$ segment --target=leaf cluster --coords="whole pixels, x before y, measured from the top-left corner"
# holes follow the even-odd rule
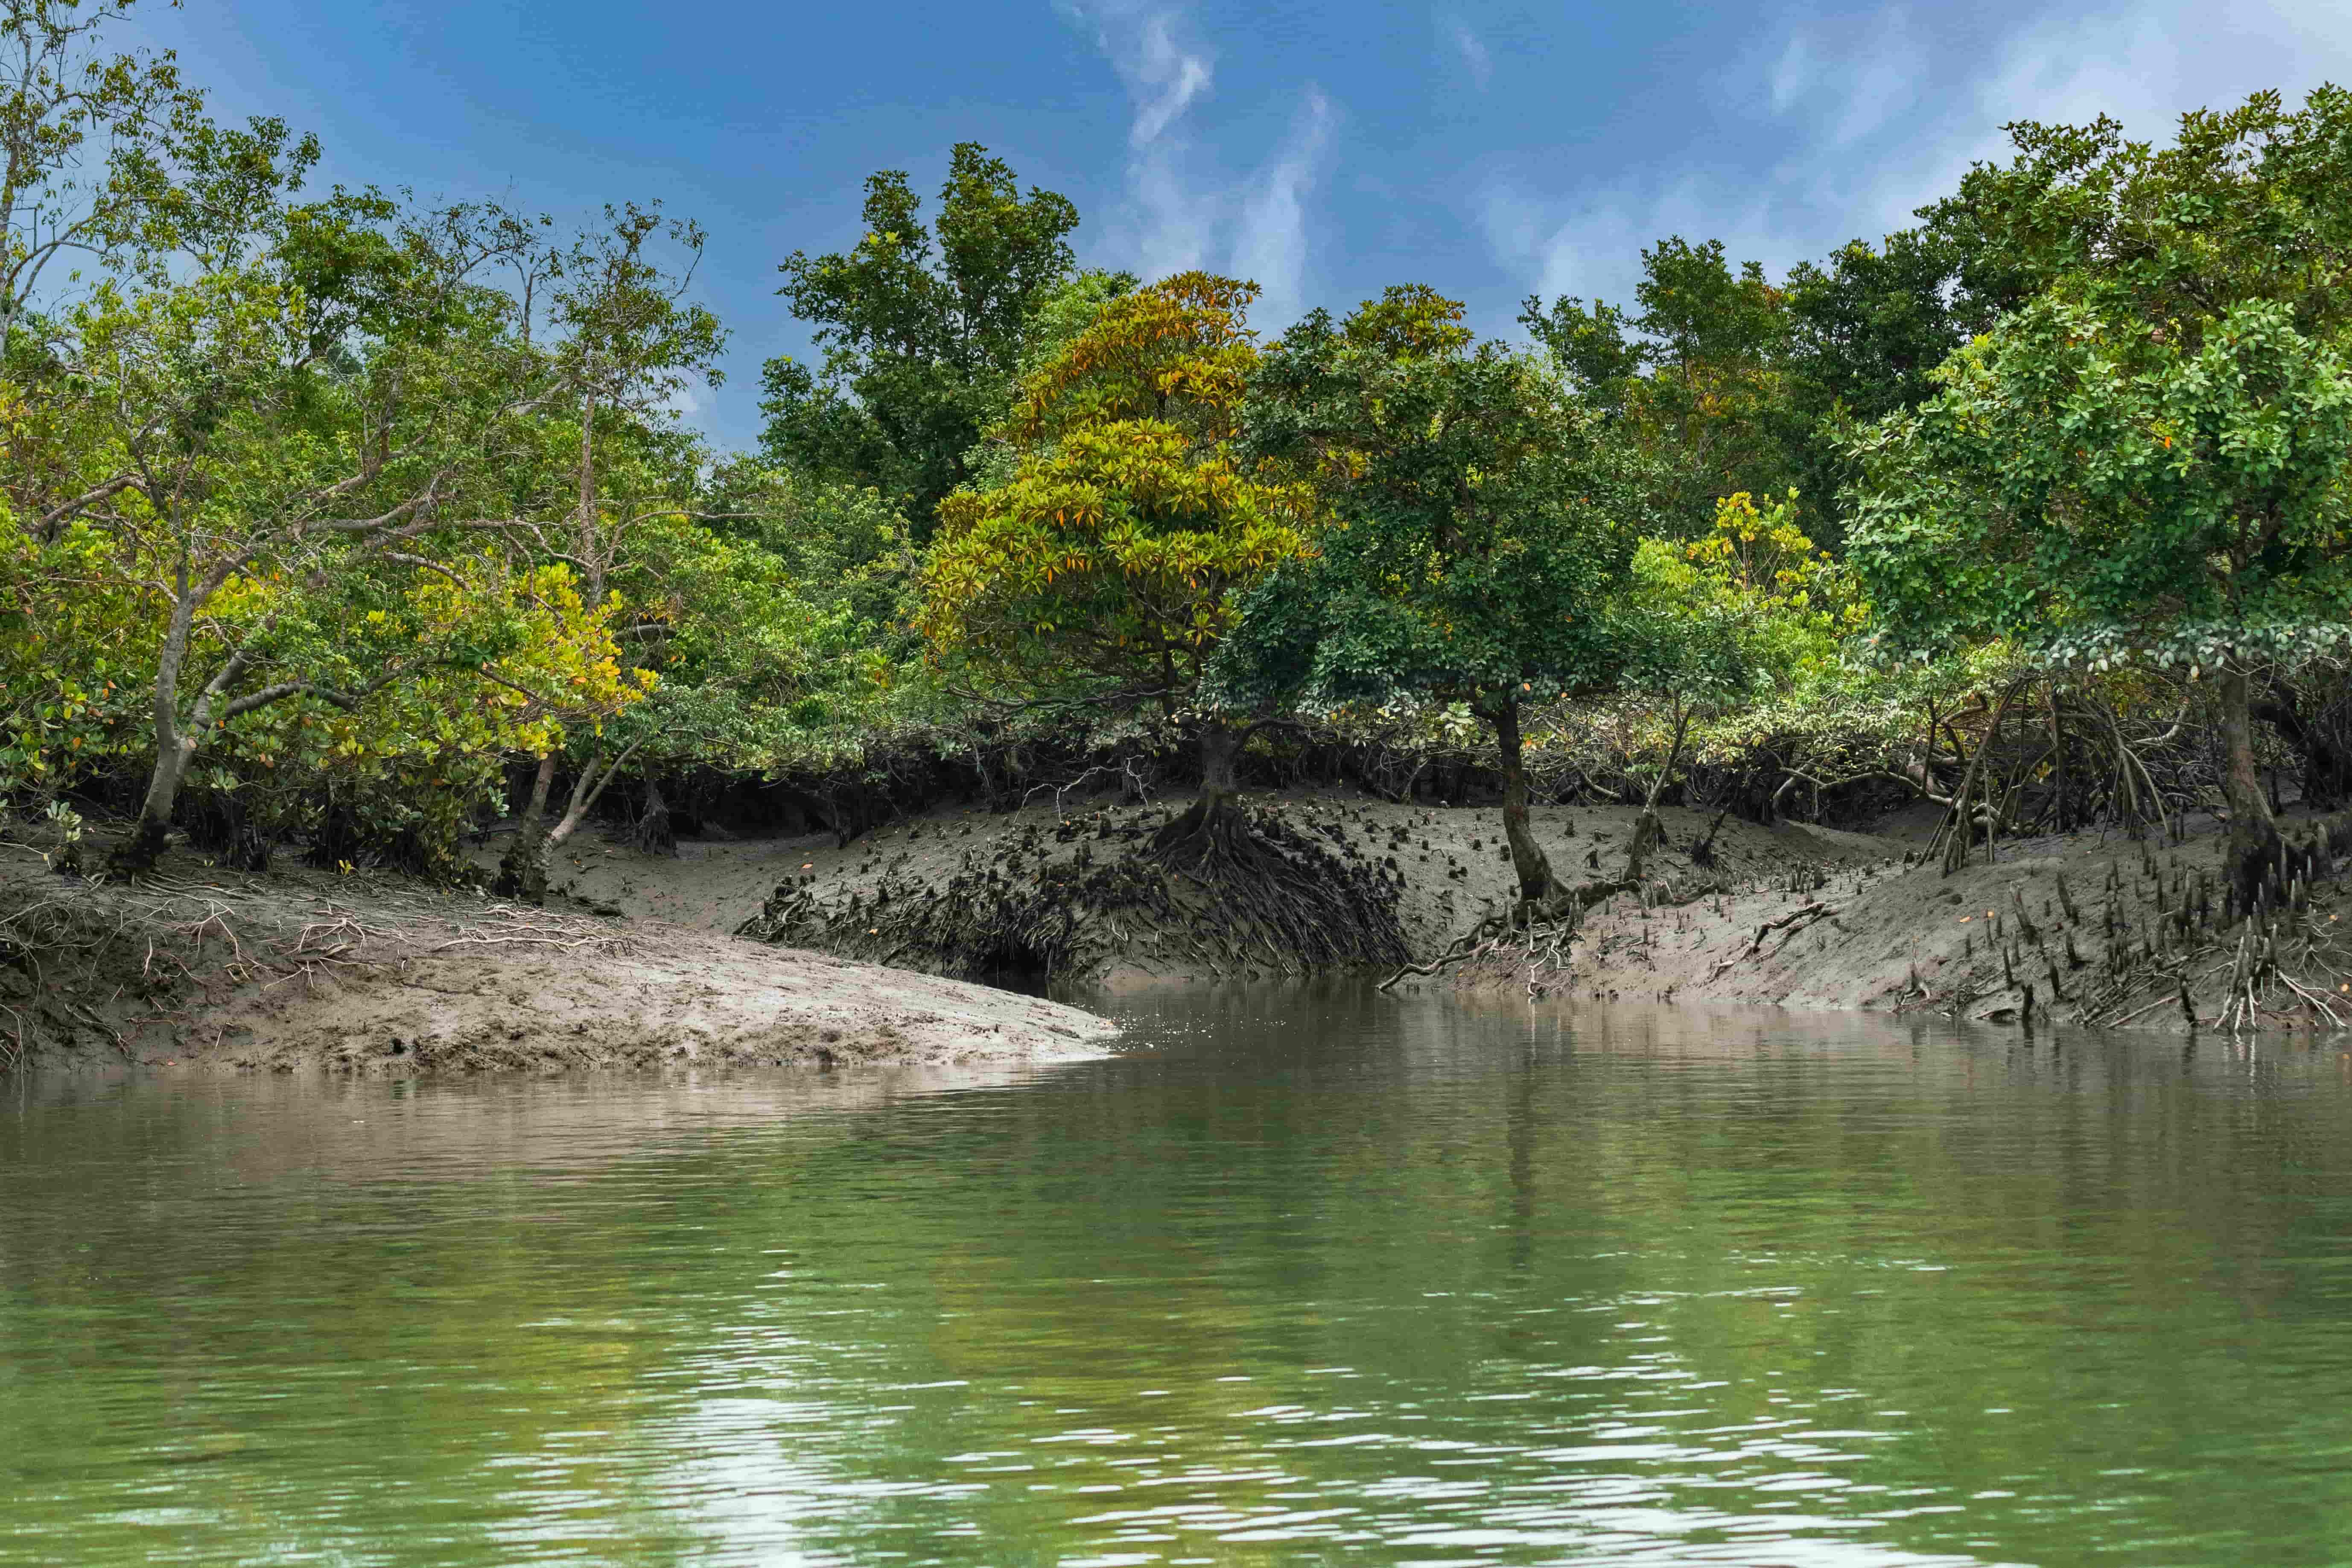
[[[1236,620],[1234,595],[1301,551],[1305,489],[1256,468],[1234,452],[1243,393],[1256,351],[1244,321],[1255,286],[1191,272],[1110,300],[1061,353],[1029,379],[1003,429],[1024,454],[1006,483],[954,493],[940,507],[940,531],[925,559],[918,625],[941,657],[967,660],[984,677],[1038,689],[1077,679],[1102,701],[1177,708],[1189,700],[1211,656]]]
[[[787,358],[769,361],[764,373],[765,445],[771,461],[890,495],[927,537],[937,502],[971,477],[967,456],[1005,409],[1038,313],[1076,268],[1068,237],[1079,219],[1067,198],[1033,186],[1024,197],[1009,165],[972,142],[953,148],[935,223],[928,227],[904,171],[880,171],[867,181],[860,242],[849,251],[814,255],[797,250],[781,265],[782,295],[795,317],[814,323],[824,361],[814,369]]]

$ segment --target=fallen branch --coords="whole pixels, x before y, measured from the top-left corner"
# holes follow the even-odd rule
[[[1786,915],[1760,923],[1744,955],[1752,956],[1759,952],[1765,938],[1776,931],[1790,928],[1806,921],[1838,913],[1838,908],[1815,900]]]

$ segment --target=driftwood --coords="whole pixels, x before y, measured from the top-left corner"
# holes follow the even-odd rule
[[[1759,924],[1744,956],[1752,956],[1759,951],[1766,937],[1775,931],[1793,927],[1812,920],[1836,914],[1839,908],[1816,900],[1787,914]]]

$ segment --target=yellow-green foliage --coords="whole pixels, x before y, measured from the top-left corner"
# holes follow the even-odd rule
[[[1798,527],[1796,493],[1761,507],[1745,491],[1719,499],[1710,531],[1695,542],[1647,539],[1636,552],[1635,575],[1649,590],[1695,614],[1723,614],[1739,626],[1748,658],[1779,689],[1834,675],[1845,643],[1869,625],[1869,606],[1839,564]]]
[[[1935,664],[1896,667],[1847,656],[1871,627],[1870,607],[1848,573],[1801,530],[1795,493],[1761,504],[1744,491],[1718,499],[1712,527],[1697,541],[1649,538],[1635,552],[1636,592],[1653,606],[1692,617],[1716,617],[1734,630],[1749,685],[1700,706],[1686,741],[1690,759],[1701,764],[1793,769],[1832,776],[1891,770],[1919,742],[1929,703],[1947,710],[2006,669],[2015,656],[2005,645],[1990,645]],[[1609,701],[1554,707],[1528,733],[1531,763],[1572,766],[1591,774],[1635,773],[1664,753],[1672,731],[1669,707],[1653,691]]]
[[[994,678],[1032,687],[1087,678],[1175,706],[1194,688],[1203,660],[1234,621],[1234,595],[1302,550],[1303,491],[1242,470],[1231,452],[1244,382],[1255,353],[1243,317],[1255,287],[1191,272],[1116,300],[1028,385],[1002,434],[1030,446],[1011,480],[993,489],[958,491],[940,506],[940,532],[923,571],[918,625],[939,655],[967,660]]]
[[[566,725],[595,727],[642,701],[658,686],[656,674],[625,663],[614,627],[660,611],[633,609],[617,594],[593,606],[581,598],[570,566],[516,564],[491,552],[316,586],[275,571],[236,575],[212,600],[188,652],[191,671],[206,677],[230,647],[266,636],[312,668],[348,678],[394,666],[415,668],[415,679],[390,684],[350,710],[310,700],[273,704],[231,720],[210,750],[198,786],[225,791],[276,776],[345,788],[399,776],[415,785],[444,788],[509,752],[561,743]],[[37,799],[152,754],[152,703],[159,626],[169,612],[151,538],[68,523],[43,539],[0,501],[0,789]]]
[[[139,595],[112,579],[104,567],[109,541],[86,526],[68,526],[47,542],[29,532],[5,501],[0,500],[0,790],[49,794],[69,783],[75,773],[121,746],[125,730],[141,718],[152,669],[152,640],[140,618]]]

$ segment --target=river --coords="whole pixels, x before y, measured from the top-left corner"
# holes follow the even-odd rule
[[[1171,1563],[2307,1564],[2352,1561],[2352,1056],[2329,1044],[2021,1037],[1924,1022],[1626,1008],[1564,1012],[1331,986],[1125,998],[1132,1045],[1117,1058],[993,1079],[853,1074],[368,1084],[215,1078],[0,1083],[0,1562],[32,1563]]]

